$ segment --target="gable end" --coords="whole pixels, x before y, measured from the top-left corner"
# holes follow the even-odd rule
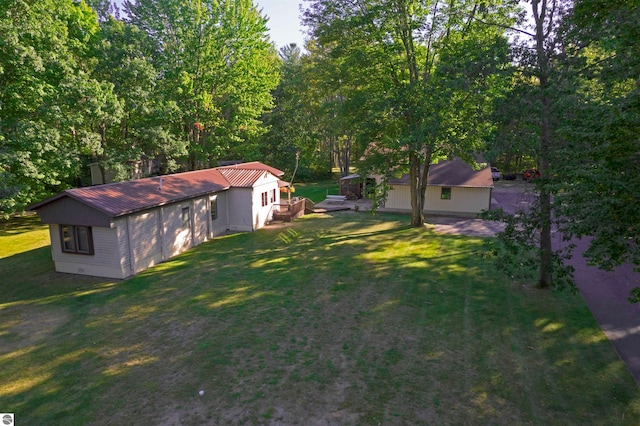
[[[53,224],[63,224],[85,226],[110,227],[111,219],[108,215],[67,196],[63,196],[58,199],[37,207],[37,212],[41,219],[42,223]]]

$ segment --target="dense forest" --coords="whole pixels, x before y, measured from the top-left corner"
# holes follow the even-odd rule
[[[158,174],[216,166],[220,160],[259,160],[291,173],[299,156],[298,178],[307,179],[329,176],[334,167],[346,175],[352,168],[387,176],[405,172],[411,176],[412,208],[411,225],[422,226],[428,165],[442,158],[457,156],[472,162],[479,156],[508,173],[537,168],[537,203],[529,214],[511,218],[494,211],[493,218],[509,223],[495,254],[517,271],[528,264],[539,269],[539,286],[559,285],[572,274],[561,266],[566,255],[551,248],[551,232],[559,229],[566,238],[589,236],[593,239],[586,256],[604,269],[630,262],[640,266],[640,213],[637,207],[640,196],[640,8],[637,0],[308,0],[301,7],[301,18],[309,34],[305,46],[289,45],[278,51],[268,37],[267,18],[251,0],[126,0],[120,10],[107,0],[3,0],[0,4],[0,213],[6,216],[23,210],[27,205],[69,187],[88,184],[89,163],[114,174],[114,179],[129,179],[140,160],[154,160]]]

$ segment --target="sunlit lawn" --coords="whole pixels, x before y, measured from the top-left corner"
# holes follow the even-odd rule
[[[640,391],[578,296],[531,289],[503,278],[481,254],[482,239],[436,235],[427,229],[409,229],[407,216],[345,213],[332,216],[306,216],[287,227],[221,237],[127,281],[117,281],[54,273],[48,247],[42,247],[43,227],[28,222],[16,233],[0,228],[0,293],[0,412],[16,412],[16,424],[33,425],[135,424],[142,425],[261,424],[544,424],[640,424]]]
[[[334,180],[330,180],[315,182],[296,183],[294,186],[295,190],[294,196],[305,197],[316,203],[318,203],[326,199],[327,194],[338,195],[339,191],[338,179]]]

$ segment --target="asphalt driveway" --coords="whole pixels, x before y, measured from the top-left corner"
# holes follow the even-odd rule
[[[640,273],[633,271],[632,265],[623,265],[612,271],[605,271],[588,265],[582,254],[588,248],[589,239],[571,241],[577,246],[570,263],[575,269],[575,280],[583,299],[603,331],[612,343],[621,358],[638,384],[640,385],[640,304],[630,304],[627,299],[632,288],[640,287]],[[513,213],[519,209],[526,209],[535,199],[533,185],[520,181],[498,181],[492,193],[492,208],[501,208],[508,213]],[[469,235],[493,235],[500,230],[486,224],[477,223],[478,219],[474,219],[458,221],[454,219],[440,219],[443,225],[436,224],[436,230],[440,229],[447,233],[457,233]],[[561,245],[561,239],[557,236],[553,239]]]
[[[613,344],[620,357],[624,361],[635,380],[640,386],[640,304],[630,304],[627,299],[631,288],[640,287],[640,273],[633,271],[632,265],[623,265],[612,271],[604,271],[587,264],[582,254],[588,247],[589,243],[587,239],[571,241],[578,246],[570,263],[575,269],[575,279],[581,295],[605,334]]]

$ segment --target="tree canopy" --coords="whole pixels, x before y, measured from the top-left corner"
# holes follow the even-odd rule
[[[88,163],[117,172],[116,179],[128,178],[134,163],[145,157],[160,162],[160,173],[212,166],[220,159],[249,160],[260,159],[288,171],[300,162],[299,176],[329,175],[335,166],[345,176],[355,164],[362,173],[381,176],[379,197],[384,199],[387,179],[402,174],[409,174],[413,227],[424,224],[425,196],[430,164],[453,155],[475,163],[480,155],[507,166],[510,173],[525,165],[541,171],[536,183],[536,203],[530,211],[502,217],[509,225],[501,238],[501,265],[535,269],[541,288],[571,283],[571,273],[564,262],[570,251],[559,251],[550,243],[554,231],[566,239],[589,238],[588,261],[607,270],[628,262],[640,266],[640,214],[636,206],[640,193],[640,56],[637,0],[308,0],[301,14],[309,36],[305,46],[289,45],[277,52],[268,36],[267,19],[251,0],[126,0],[121,11],[108,0],[7,0],[0,3],[0,213],[6,216],[64,188],[87,184]]]
[[[144,157],[156,159],[161,162],[161,171],[204,167],[223,157],[255,158],[258,154],[256,139],[264,130],[259,117],[272,106],[272,91],[278,83],[279,64],[275,50],[267,34],[266,19],[250,0],[185,2],[174,0],[142,0],[125,2],[122,21],[110,14],[118,11],[109,1],[93,0],[90,7],[83,0],[43,1],[9,0],[0,5],[0,129],[0,211],[5,215],[22,209],[28,204],[66,188],[83,184],[90,162],[97,162],[103,169],[120,170],[119,178],[130,176],[127,167]]]
[[[484,134],[489,128],[485,119],[494,80],[500,78],[500,71],[507,61],[508,46],[502,25],[507,25],[512,19],[513,2],[491,1],[479,3],[470,1],[428,2],[410,0],[353,2],[345,0],[311,0],[304,19],[318,43],[332,60],[348,70],[339,82],[343,89],[343,101],[351,105],[350,111],[360,109],[359,113],[350,112],[349,124],[367,139],[369,158],[368,167],[372,172],[388,177],[393,174],[409,173],[410,181],[413,226],[421,226],[424,222],[423,212],[429,166],[435,159],[453,155],[469,158],[481,149]],[[487,25],[485,21],[492,21],[496,25]]]

